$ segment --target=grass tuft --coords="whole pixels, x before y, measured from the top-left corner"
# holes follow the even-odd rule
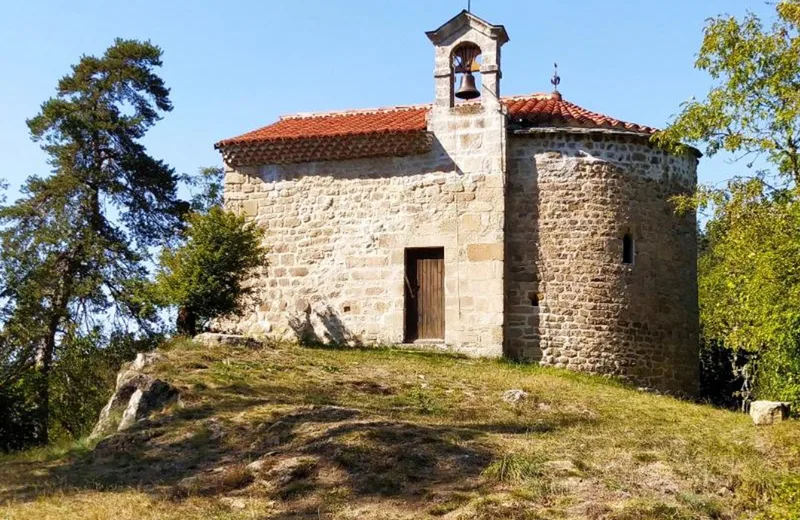
[[[543,474],[543,461],[540,456],[522,455],[513,453],[504,455],[499,459],[492,462],[483,472],[483,476],[488,479],[503,483],[517,484],[524,483],[540,478]]]

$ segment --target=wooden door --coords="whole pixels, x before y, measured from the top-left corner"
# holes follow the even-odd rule
[[[406,341],[427,340],[443,340],[445,331],[444,302],[444,248],[425,248],[423,249],[407,249],[406,254]]]

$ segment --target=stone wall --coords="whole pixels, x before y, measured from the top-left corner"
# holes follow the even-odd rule
[[[430,154],[408,157],[248,167],[226,171],[226,205],[251,217],[265,229],[265,240],[270,249],[270,266],[253,283],[257,291],[244,316],[222,323],[226,331],[286,338],[309,336],[317,340],[374,343],[404,342],[404,265],[406,248],[443,246],[445,254],[445,342],[447,347],[473,354],[510,357],[583,371],[620,375],[647,386],[693,393],[698,379],[697,341],[696,232],[694,215],[676,216],[668,197],[691,189],[696,181],[696,158],[676,157],[654,149],[640,137],[600,134],[542,133],[506,138],[505,118],[497,112],[478,105],[432,110],[428,128],[435,134],[434,149]],[[636,256],[633,265],[622,264],[622,237],[628,232],[634,237]]]
[[[503,162],[486,150],[502,146],[496,141],[505,135],[503,116],[497,112],[457,107],[443,111],[430,121],[436,136],[433,152],[420,156],[248,167],[227,171],[225,179],[226,207],[245,213],[264,228],[270,264],[261,277],[252,281],[257,290],[244,316],[220,323],[226,331],[290,338],[309,336],[324,341],[399,343],[404,342],[404,255],[407,247],[443,247],[445,267],[445,343],[458,351],[498,357],[502,352],[503,316],[503,283],[504,173],[497,166]]]
[[[692,189],[696,182],[696,158],[676,157],[655,149],[640,138],[597,134],[540,133],[528,136],[515,136],[509,139],[509,183],[507,192],[506,291],[505,351],[511,357],[589,372],[622,375],[642,385],[695,393],[698,380],[698,320],[696,270],[696,227],[694,215],[676,216],[668,197]],[[629,231],[635,240],[635,264],[622,264],[622,237]]]

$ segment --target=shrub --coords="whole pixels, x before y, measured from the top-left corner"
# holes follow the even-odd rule
[[[156,298],[164,304],[179,307],[177,325],[179,333],[195,335],[199,323],[203,328],[211,319],[238,311],[250,290],[242,284],[258,267],[265,266],[267,249],[261,245],[261,231],[253,222],[247,223],[246,218],[213,206],[207,213],[193,213],[188,216],[188,226],[185,232],[185,242],[176,249],[169,249],[162,252],[156,283]]]

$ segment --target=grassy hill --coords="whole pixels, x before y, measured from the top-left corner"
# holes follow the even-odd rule
[[[201,346],[186,341],[165,346],[165,361],[147,369],[181,388],[180,404],[94,446],[83,442],[68,448],[41,450],[0,459],[0,519],[92,518],[135,519],[233,518],[452,518],[509,519],[570,518],[607,519],[800,518],[800,423],[794,422],[756,429],[747,416],[641,392],[606,379],[498,361],[462,358],[449,355],[384,349],[316,349],[282,345],[255,350]],[[508,389],[522,389],[529,395],[514,405],[500,399]]]

